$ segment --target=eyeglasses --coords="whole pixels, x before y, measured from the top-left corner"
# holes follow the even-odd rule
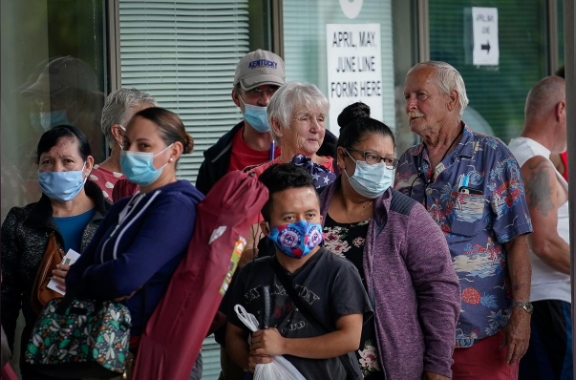
[[[359,150],[351,148],[346,148],[346,150],[351,151],[362,153],[365,161],[369,164],[373,165],[378,163],[382,161],[384,162],[387,169],[392,170],[396,168],[398,164],[398,159],[391,157],[383,157],[374,153],[366,151]]]

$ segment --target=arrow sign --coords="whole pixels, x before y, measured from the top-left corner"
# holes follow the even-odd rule
[[[473,39],[472,44],[472,64],[477,65],[495,66],[499,65],[499,55],[500,53],[498,31],[498,9],[493,7],[472,7],[472,35]]]

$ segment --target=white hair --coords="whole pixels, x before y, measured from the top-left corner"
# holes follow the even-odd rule
[[[458,94],[458,100],[460,108],[459,112],[460,118],[462,115],[464,110],[469,102],[466,92],[464,81],[458,70],[448,63],[440,61],[426,61],[417,64],[410,69],[407,74],[406,77],[411,74],[411,72],[420,67],[430,67],[435,69],[438,89],[445,94],[449,95],[452,90],[455,90]]]
[[[158,106],[157,101],[149,93],[132,88],[130,89],[122,88],[108,95],[102,111],[101,122],[101,131],[106,137],[109,146],[111,149],[116,142],[111,130],[112,125],[117,124],[125,126],[133,114],[133,109],[138,106],[145,105]]]
[[[312,108],[316,108],[327,115],[329,108],[329,102],[322,92],[313,84],[292,81],[287,83],[279,88],[270,100],[267,110],[268,119],[271,126],[273,120],[278,121],[282,128],[289,128],[290,124],[290,120],[293,116],[293,114],[298,107]],[[271,130],[272,136],[277,143],[282,144],[272,128]]]
[[[549,76],[542,79],[531,88],[527,96],[524,110],[526,119],[532,117],[544,115],[550,112],[552,108],[565,99],[565,80],[558,76]]]

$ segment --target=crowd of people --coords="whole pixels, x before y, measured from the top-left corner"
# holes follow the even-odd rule
[[[449,63],[430,61],[417,64],[408,71],[404,84],[405,110],[411,130],[422,142],[397,155],[394,133],[385,123],[372,118],[370,108],[361,101],[348,106],[338,116],[338,138],[325,127],[330,102],[314,84],[286,81],[284,60],[272,52],[257,50],[242,57],[236,69],[231,96],[244,118],[206,151],[195,184],[175,177],[179,158],[192,152],[195,144],[178,115],[159,106],[151,94],[135,89],[121,89],[109,95],[102,110],[101,128],[111,153],[105,161],[96,165],[85,133],[71,124],[53,126],[41,135],[37,148],[38,181],[43,194],[38,202],[12,208],[1,226],[3,347],[20,341],[20,367],[24,380],[45,377],[24,361],[24,352],[39,313],[34,304],[35,280],[49,241],[53,239],[64,252],[73,249],[82,255],[73,265],[58,264],[51,274],[61,291],[81,289],[85,297],[124,304],[131,314],[130,352],[136,356],[143,329],[163,296],[178,265],[186,255],[198,219],[197,206],[226,174],[238,170],[258,179],[269,191],[268,200],[253,222],[237,270],[219,308],[227,320],[215,332],[221,348],[221,379],[251,379],[257,365],[273,362],[274,356],[283,356],[307,379],[573,379],[568,199],[568,184],[551,159],[566,151],[566,110],[564,78],[550,75],[535,84],[526,97],[524,130],[507,145],[497,138],[477,133],[460,118],[468,103],[464,80]],[[267,323],[252,334],[236,313],[237,305]],[[16,319],[22,310],[26,322],[21,338],[16,338]],[[194,377],[201,375],[201,362],[196,362]]]

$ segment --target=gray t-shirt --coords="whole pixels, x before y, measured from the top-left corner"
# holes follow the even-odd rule
[[[351,263],[338,257],[324,248],[322,248],[300,268],[289,276],[295,289],[316,319],[332,330],[336,330],[336,322],[340,317],[351,314],[360,314],[371,315],[372,311],[369,300],[355,266]],[[313,322],[309,322],[295,306],[274,271],[272,263],[277,260],[275,256],[256,259],[241,269],[234,281],[228,306],[228,321],[239,327],[244,327],[233,309],[236,304],[242,305],[262,323],[263,307],[262,286],[269,285],[271,298],[271,316],[269,320],[270,327],[276,327],[285,338],[307,338],[320,336],[327,333],[324,329]],[[346,371],[338,358],[324,359],[308,359],[287,355],[285,357],[308,379],[346,379]]]

